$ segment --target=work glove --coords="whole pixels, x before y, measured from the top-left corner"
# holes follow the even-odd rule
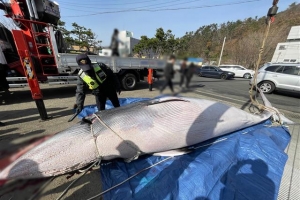
[[[80,113],[82,110],[82,106],[78,106],[77,104],[74,104],[73,109],[74,109],[76,113]]]

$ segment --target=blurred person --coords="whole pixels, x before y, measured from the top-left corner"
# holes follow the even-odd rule
[[[195,64],[193,62],[188,66],[186,74],[186,88],[189,88],[189,85],[193,75],[194,75],[196,68]]]
[[[9,88],[9,84],[6,78],[7,73],[6,72],[8,68],[9,67],[5,64],[0,63],[0,91],[4,91],[6,95],[7,94],[10,94]],[[6,124],[0,121],[0,126],[5,126]]]
[[[0,91],[4,91],[6,95],[7,94],[11,94],[11,92],[9,90],[9,84],[6,78],[7,74],[7,69],[9,68],[8,65],[0,63]]]
[[[123,44],[124,46],[124,44],[118,37],[119,32],[118,29],[114,29],[113,35],[112,35],[110,47],[112,50],[112,56],[119,56],[117,57],[121,56],[119,54],[118,46],[119,48],[119,43]]]
[[[181,66],[180,71],[179,71],[181,75],[180,76],[180,81],[179,86],[182,87],[182,85],[184,82],[185,76],[186,78],[187,68],[187,60],[189,59],[185,58],[184,58],[182,63]]]
[[[161,94],[168,85],[171,90],[171,91],[174,96],[174,92],[172,80],[174,77],[175,72],[174,69],[174,64],[176,60],[176,57],[173,55],[171,55],[168,60],[166,65],[164,69],[164,73],[165,81],[160,90],[160,92]]]
[[[79,77],[77,82],[76,97],[76,104],[73,106],[77,113],[81,112],[83,108],[85,98],[85,94],[88,87],[92,92],[95,97],[98,111],[105,110],[105,106],[107,98],[111,101],[114,107],[120,107],[119,100],[117,95],[117,91],[120,96],[121,90],[120,84],[118,79],[111,69],[104,64],[100,64],[97,66],[93,66],[89,57],[85,54],[81,54],[76,57],[77,63],[81,69],[78,74]]]

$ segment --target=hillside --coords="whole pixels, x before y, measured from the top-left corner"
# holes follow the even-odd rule
[[[205,59],[205,61],[218,61],[224,37],[226,36],[226,42],[223,54],[222,63],[229,63],[240,64],[252,68],[257,60],[259,50],[266,27],[266,17],[259,18],[248,18],[243,20],[238,20],[234,22],[230,22],[219,24],[213,24],[202,26],[197,31],[188,33],[179,40],[184,41],[184,45],[179,49],[178,53],[180,57],[185,56],[190,56],[201,57]],[[284,11],[277,13],[275,20],[271,25],[271,28],[266,42],[265,49],[262,60],[262,62],[266,62],[270,61],[272,57],[277,44],[277,43],[285,41],[292,26],[300,25],[300,3],[293,3]]]

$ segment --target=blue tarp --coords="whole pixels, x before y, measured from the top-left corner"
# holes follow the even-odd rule
[[[78,114],[78,118],[81,119],[86,116],[88,116],[98,111],[98,109],[96,105],[86,105],[83,110]],[[150,98],[119,98],[120,107],[124,105],[149,99]],[[105,109],[109,109],[113,108],[113,106],[110,100],[109,99],[106,103]]]
[[[166,160],[169,157],[153,156],[147,155],[129,163],[119,160],[108,161],[101,164],[101,176],[102,186],[104,191],[112,187],[125,181],[124,183],[104,194],[103,197],[108,200],[139,199],[145,200],[168,199],[188,200],[193,199],[201,200],[232,199],[264,199],[277,199],[280,184],[285,164],[287,160],[287,156],[284,151],[290,140],[289,130],[284,127],[269,127],[271,121],[266,121],[262,123],[230,134],[201,143],[192,147],[193,151],[188,154],[171,158]],[[120,99],[121,105],[146,99],[126,98],[128,99]],[[95,110],[95,106],[90,106],[85,108],[85,113],[90,113]],[[142,170],[164,160],[166,161],[160,163],[155,166],[143,171]],[[108,109],[112,107],[108,105]]]

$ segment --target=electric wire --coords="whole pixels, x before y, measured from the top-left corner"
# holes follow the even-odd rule
[[[152,0],[142,1],[130,2],[116,3],[110,4],[112,3],[106,4],[104,4],[98,1],[93,1],[89,0],[89,3],[84,3],[84,5],[95,5],[95,3],[97,3],[101,5],[122,5],[127,4],[125,5],[132,4],[138,4],[150,2],[159,1],[161,0]],[[73,2],[75,1],[69,2],[71,1],[60,1],[59,5],[60,4],[68,4],[66,5],[73,4],[77,4]]]
[[[174,8],[158,9],[138,9],[130,10],[132,9],[126,10],[111,11],[99,12],[83,15],[77,15],[61,16],[64,17],[78,17],[91,16],[105,14],[121,13],[128,12],[152,12],[165,11],[169,11],[186,10],[197,9],[215,7],[226,6],[242,4],[255,2],[264,1],[262,0],[250,0],[246,1],[242,1],[229,3],[222,4],[208,5],[189,7]]]
[[[128,8],[124,9],[125,11],[129,10],[142,9],[142,8],[144,9],[148,8],[149,10],[149,8],[153,9],[158,8],[165,8],[167,7],[179,5],[192,3],[200,1],[204,1],[202,0],[192,0],[194,1],[189,1],[187,2],[174,4],[161,6],[157,6],[157,4],[149,5],[146,6],[146,5],[142,7]],[[79,9],[75,9],[67,7],[61,6],[63,8],[69,10],[84,11],[85,11],[85,10]],[[163,4],[170,4],[170,3],[179,1],[181,0],[175,0],[177,1],[173,1],[162,3]],[[86,7],[84,8],[90,8],[97,9],[99,8],[91,7]],[[108,9],[116,9],[114,8],[105,8]],[[90,12],[90,10],[88,11],[86,10],[87,11],[85,12]],[[104,10],[106,9],[102,8],[100,9],[104,9]],[[157,7],[152,7],[155,6]],[[77,5],[76,7],[78,7]]]
[[[102,6],[99,8],[99,7],[95,5],[93,6],[91,5],[89,6],[77,4],[68,4],[68,7],[72,7],[72,6],[77,8],[79,7],[84,8],[102,9],[106,10],[104,9],[122,9],[124,8],[116,7],[102,7]],[[165,4],[170,4],[176,2],[181,1],[183,0],[172,0],[170,1],[165,2],[167,1],[165,1],[162,3],[157,4],[145,5],[137,7],[130,8],[126,8],[126,10],[131,9],[149,8],[151,7]],[[195,0],[198,1],[200,0]],[[187,1],[186,3],[188,3]],[[169,6],[171,5],[167,5]]]

